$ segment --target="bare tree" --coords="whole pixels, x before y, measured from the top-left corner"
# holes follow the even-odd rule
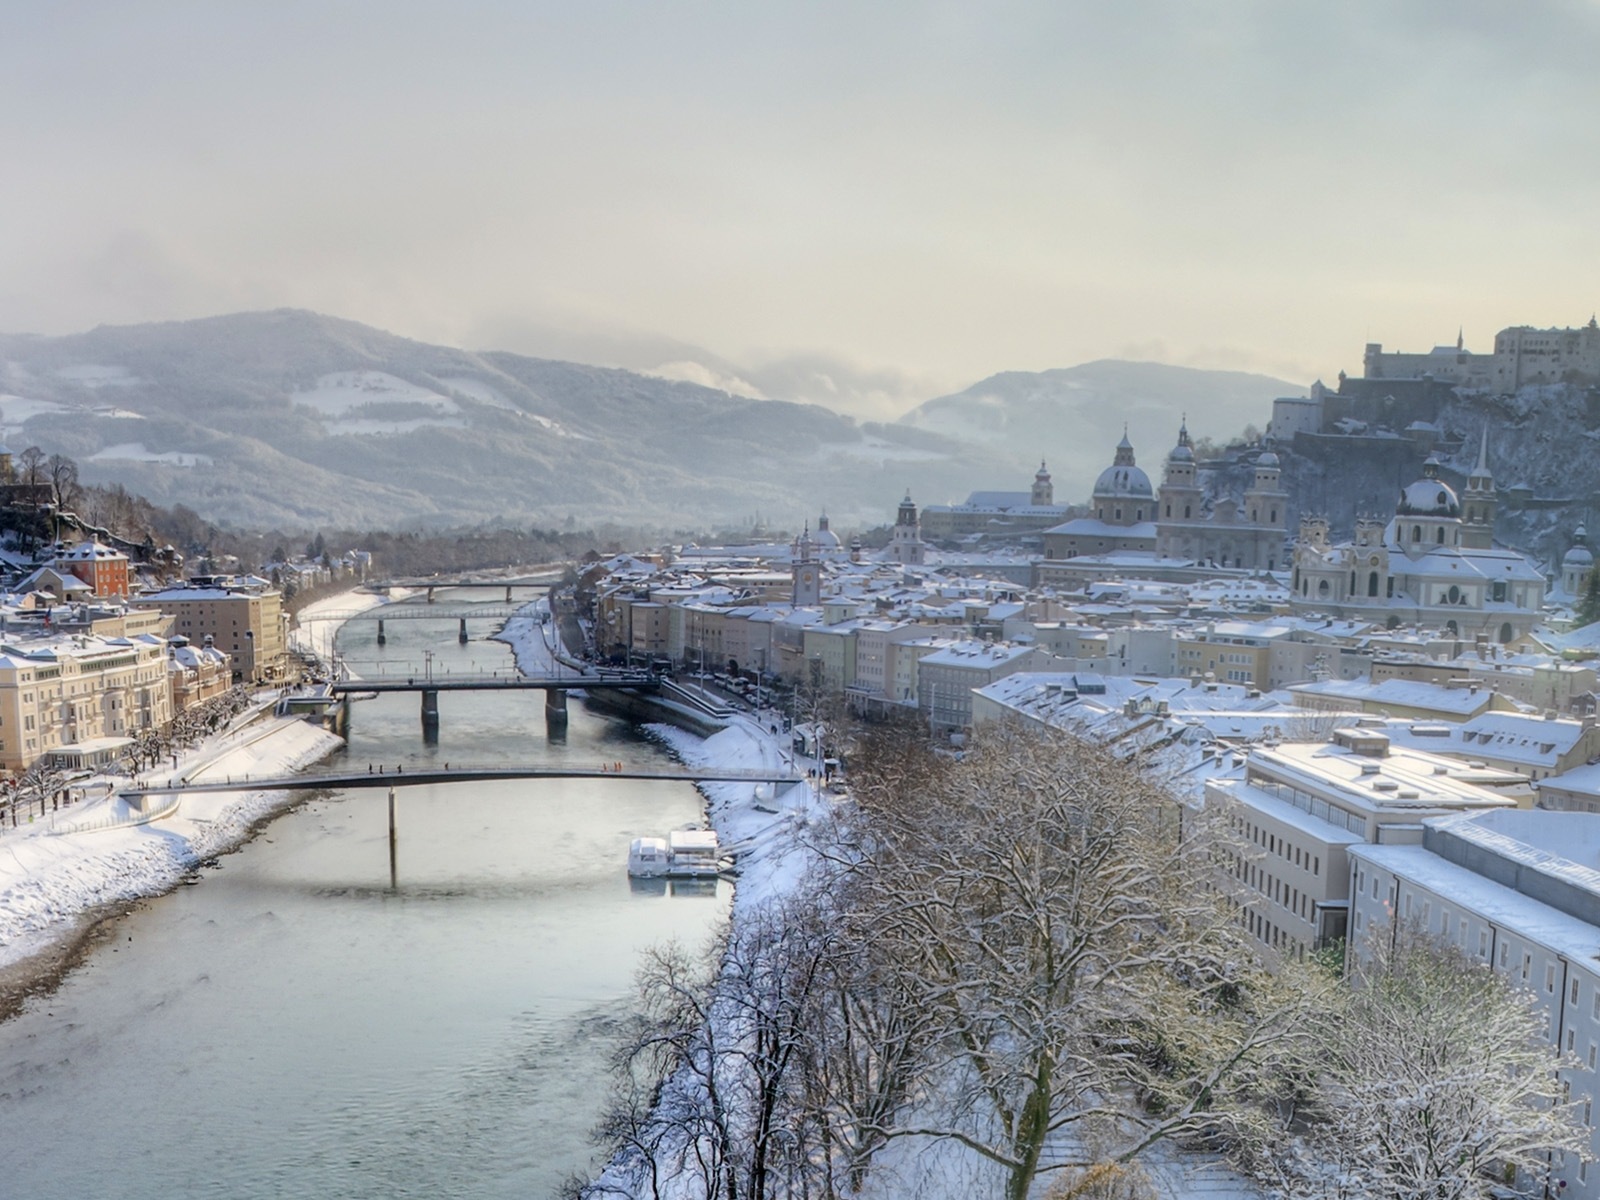
[[[1555,1155],[1582,1152],[1584,1142],[1557,1072],[1564,1065],[1545,1037],[1545,1019],[1531,996],[1517,991],[1488,965],[1404,929],[1391,947],[1385,940],[1373,944],[1317,1028],[1319,1074],[1311,1119],[1297,1135],[1281,1129],[1266,1146],[1277,1189],[1288,1200],[1351,1200],[1372,1195],[1414,1200],[1474,1200],[1498,1194],[1512,1172],[1544,1182]]]
[[[863,802],[859,878],[877,953],[896,964],[917,1008],[936,1015],[941,1026],[924,1099],[879,1128],[880,1136],[954,1139],[1002,1170],[1008,1200],[1025,1200],[1039,1175],[1132,1161],[1161,1138],[1200,1135],[1224,1143],[1267,1119],[1256,1098],[1280,1089],[1284,1048],[1303,1035],[1302,998],[1250,965],[1254,958],[1216,885],[1218,877],[1210,838],[1177,839],[1178,823],[1161,819],[1168,800],[1136,768],[1069,736],[996,725],[980,733],[960,761],[950,761],[909,795],[897,788],[871,790]]]
[[[51,487],[53,501],[58,511],[71,510],[76,506],[81,494],[77,464],[67,456],[58,453],[50,456],[43,465]]]

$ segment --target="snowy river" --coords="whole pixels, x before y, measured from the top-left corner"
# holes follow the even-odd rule
[[[623,872],[628,839],[698,819],[702,802],[686,784],[568,780],[407,789],[399,793],[398,887],[390,889],[385,793],[346,793],[304,804],[188,886],[121,919],[61,988],[0,1027],[0,1192],[4,1197],[545,1197],[594,1158],[587,1134],[606,1098],[609,1034],[628,1005],[639,949],[674,937],[698,945],[726,909],[726,898],[635,893]],[[388,695],[354,707],[348,756],[352,763],[644,760],[662,755],[622,723],[590,714],[574,702],[564,742],[546,739],[542,693],[443,693],[438,745],[423,745],[416,695]],[[370,621],[346,625],[338,645],[358,673],[422,672],[427,649],[435,672],[510,669],[511,653],[476,622],[471,644],[458,646],[454,622],[390,621],[382,650]]]

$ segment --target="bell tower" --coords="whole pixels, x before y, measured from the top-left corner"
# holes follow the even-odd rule
[[[921,565],[924,561],[924,549],[920,533],[920,525],[917,509],[908,490],[899,507],[890,545],[890,555],[892,560],[903,565]]]
[[[1477,463],[1470,475],[1462,496],[1463,519],[1462,526],[1462,548],[1491,549],[1497,506],[1497,494],[1487,458],[1487,423],[1483,429]]]
[[[1034,478],[1031,493],[1030,503],[1034,506],[1053,506],[1053,486],[1051,477],[1043,459]]]
[[[820,603],[820,567],[815,557],[814,546],[807,523],[805,529],[792,546],[792,602],[795,607],[815,606]]]

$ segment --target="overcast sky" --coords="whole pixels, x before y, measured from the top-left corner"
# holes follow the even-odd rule
[[[584,351],[639,367],[708,350],[731,364],[838,359],[933,395],[1003,369],[1044,369],[1109,356],[1258,370],[1302,381],[1358,370],[1364,341],[1417,351],[1456,337],[1481,350],[1506,324],[1577,325],[1600,306],[1600,10],[1588,3],[1215,2],[853,3],[363,2],[13,3],[0,33],[0,330],[46,332],[291,305],[361,320],[406,335],[476,348]]]

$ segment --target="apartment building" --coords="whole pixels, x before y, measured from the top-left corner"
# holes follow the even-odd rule
[[[1250,750],[1243,780],[1215,780],[1205,786],[1206,805],[1219,805],[1242,846],[1227,861],[1242,924],[1268,949],[1282,955],[1300,955],[1346,935],[1350,899],[1348,858],[1354,846],[1420,842],[1423,818],[1459,812],[1491,811],[1514,807],[1513,800],[1466,781],[1471,769],[1458,761],[1420,751],[1393,747],[1384,733],[1359,727],[1336,730],[1328,743],[1296,742]]]
[[[922,657],[917,665],[917,704],[934,733],[951,733],[969,729],[973,720],[973,690],[988,685],[1009,674],[1029,669],[1049,657],[1032,646],[970,642],[958,642]]]
[[[1374,940],[1393,938],[1403,926],[1413,928],[1484,962],[1532,997],[1544,1014],[1546,1038],[1570,1059],[1560,1072],[1588,1130],[1588,1152],[1556,1164],[1561,1196],[1589,1200],[1600,1197],[1600,1142],[1594,1134],[1600,1062],[1600,869],[1600,813],[1504,810],[1426,819],[1419,838],[1409,844],[1356,846],[1349,852],[1352,957],[1367,953]]]
[[[288,615],[282,611],[280,593],[268,587],[236,585],[214,580],[203,585],[171,588],[128,599],[129,607],[158,610],[173,616],[172,632],[202,646],[209,636],[214,647],[229,655],[234,682],[272,682],[285,677]]]

